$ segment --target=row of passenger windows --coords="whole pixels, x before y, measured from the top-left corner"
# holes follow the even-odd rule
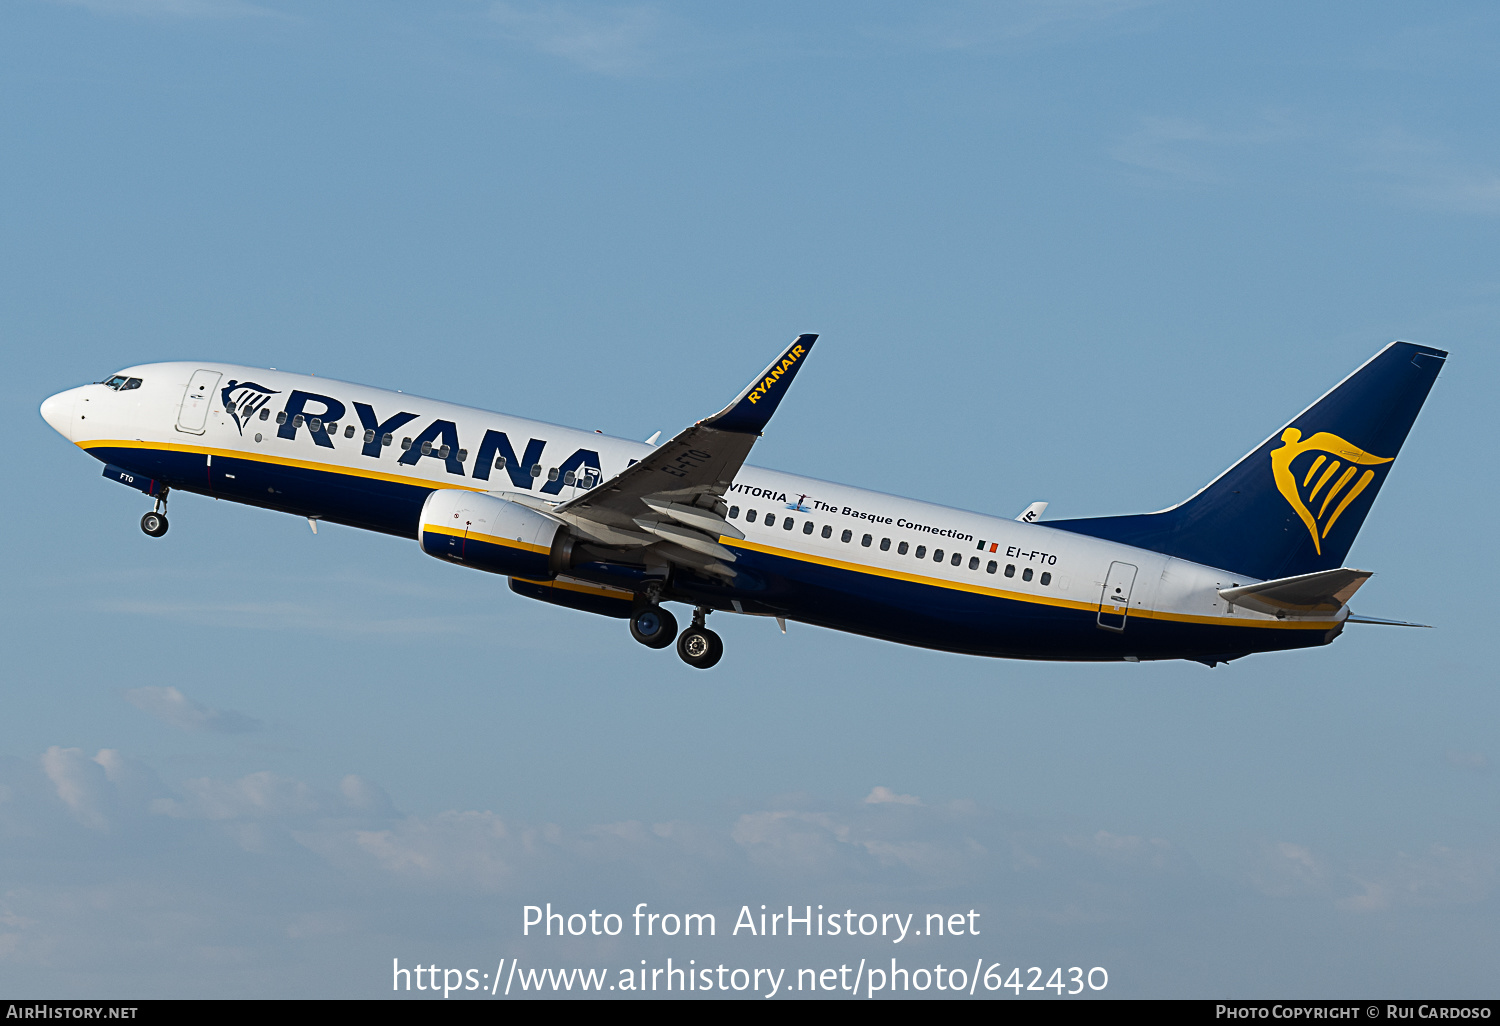
[[[946,560],[954,567],[961,566],[965,560],[960,552],[945,553],[943,548],[933,548],[931,557],[934,562],[942,563]],[[896,554],[904,556],[910,552],[915,559],[928,559],[928,547],[920,544],[912,551],[907,541],[896,543]],[[780,525],[784,531],[793,531],[797,523],[792,516],[781,516]],[[767,527],[777,527],[777,513],[766,513],[761,523]],[[803,521],[801,530],[804,535],[812,535],[817,529],[811,520]],[[759,517],[758,511],[750,509],[744,513],[745,522],[755,524]],[[990,559],[985,565],[985,571],[991,575],[1000,571],[998,562]],[[866,533],[861,536],[860,543],[861,547],[871,547],[874,543],[873,535]],[[968,570],[978,570],[982,562],[976,555],[968,558]],[[840,533],[840,542],[852,543],[854,536],[852,530],[846,529]],[[1011,579],[1017,575],[1017,565],[1007,564],[1004,569],[1004,576]],[[1020,571],[1022,581],[1033,581],[1034,570],[1028,567]],[[831,539],[834,529],[825,523],[819,533],[822,538]],[[893,541],[886,537],[879,540],[880,551],[890,551]],[[1051,572],[1042,572],[1039,579],[1041,585],[1050,586],[1052,579]],[[732,506],[728,513],[730,520],[740,517],[740,507]]]
[[[593,488],[598,482],[598,472],[586,467],[580,474],[572,471],[562,472],[556,467],[546,469],[547,480],[554,482],[561,477],[566,485]],[[330,436],[337,436],[340,426],[335,422],[324,423],[319,417],[305,418],[300,413],[292,418],[294,429],[306,425],[313,434],[325,429]],[[446,460],[452,451],[447,444],[435,447],[430,441],[424,441],[419,448],[423,456],[434,455]],[[544,467],[538,462],[529,468],[530,477],[541,478]],[[351,424],[343,427],[344,438],[354,438],[357,428]],[[380,444],[387,447],[393,445],[394,437],[390,432],[381,436]],[[494,469],[506,469],[507,457],[496,456],[494,463]],[[376,435],[373,430],[366,430],[363,435],[364,444],[375,442]],[[469,452],[459,447],[455,456],[460,463],[466,462]],[[401,449],[409,450],[414,442],[409,436],[401,440]],[[277,414],[276,424],[287,423],[287,414],[283,411]],[[260,409],[259,419],[265,422],[269,417],[269,409]],[[226,412],[233,413],[235,405],[231,402],[225,405]]]

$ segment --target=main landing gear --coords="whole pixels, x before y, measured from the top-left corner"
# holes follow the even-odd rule
[[[165,512],[165,507],[167,492],[164,487],[156,499],[155,509],[143,515],[140,522],[141,528],[146,535],[153,537],[161,537],[167,533],[169,525]]]
[[[676,638],[678,654],[688,665],[700,669],[707,669],[717,664],[723,655],[724,647],[719,635],[704,625],[708,609],[701,607],[695,609],[691,626],[678,635],[675,616],[653,603],[640,606],[633,613],[630,619],[631,635],[639,642],[653,649],[667,648]]]

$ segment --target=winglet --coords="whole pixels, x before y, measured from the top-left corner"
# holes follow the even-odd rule
[[[818,336],[814,334],[802,334],[758,376],[729,406],[701,423],[724,431],[758,434],[762,431],[775,411]]]

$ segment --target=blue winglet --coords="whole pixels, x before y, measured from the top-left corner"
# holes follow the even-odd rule
[[[701,423],[725,431],[759,434],[771,418],[818,336],[814,334],[802,334],[775,360],[726,408]]]

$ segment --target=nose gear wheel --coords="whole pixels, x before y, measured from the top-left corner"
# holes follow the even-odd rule
[[[167,518],[164,513],[153,511],[145,514],[141,519],[141,528],[146,535],[153,537],[160,537],[167,533],[169,525]]]

